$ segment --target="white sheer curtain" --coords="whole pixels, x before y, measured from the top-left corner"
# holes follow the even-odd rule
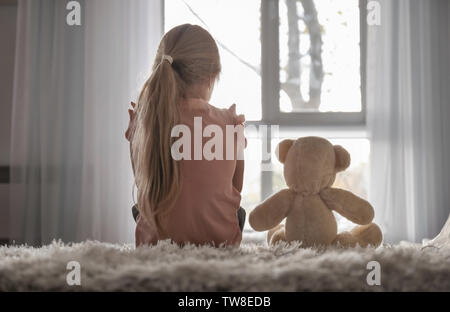
[[[134,221],[131,214],[133,180],[129,156],[129,148],[124,136],[128,121],[127,108],[131,99],[135,99],[143,82],[150,71],[156,48],[162,33],[162,1],[132,0],[92,0],[80,1],[82,26],[67,26],[66,21],[66,1],[52,0],[19,0],[12,127],[11,184],[11,238],[17,242],[35,245],[44,244],[56,238],[68,242],[90,239],[114,242],[132,242],[134,238]]]
[[[450,213],[450,121],[450,3],[446,0],[425,1],[421,0],[379,0],[381,11],[381,25],[368,27],[367,97],[368,113],[368,122],[371,138],[371,176],[370,199],[376,208],[376,219],[383,227],[386,242],[396,242],[406,240],[419,242],[423,239],[434,237],[441,229]]]

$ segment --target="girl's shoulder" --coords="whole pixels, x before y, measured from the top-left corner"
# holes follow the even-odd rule
[[[228,124],[236,125],[245,123],[245,116],[242,114],[238,115],[236,112],[236,104],[232,104],[229,108],[218,108],[208,103],[208,105],[211,111],[213,111],[220,116],[222,116],[222,119]]]
[[[202,99],[196,99],[182,99],[181,104],[182,112],[189,116],[193,114],[198,115],[208,116],[215,120],[223,122],[225,124],[237,125],[245,123],[245,118],[243,114],[238,115],[236,112],[236,104],[232,104],[229,108],[219,108],[213,105]]]

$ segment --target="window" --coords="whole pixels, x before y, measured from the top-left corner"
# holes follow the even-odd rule
[[[360,73],[360,55],[359,44],[360,36],[358,0],[322,0],[318,1],[308,0],[286,0],[279,2],[279,17],[280,24],[279,33],[280,69],[280,112],[361,112]]]
[[[360,66],[360,60],[365,54],[365,46],[359,44],[365,33],[365,23],[360,23],[359,0],[270,0],[262,2],[261,12],[262,46],[262,72],[272,73],[268,75],[263,75],[263,119],[284,126],[320,126],[363,126],[365,122],[364,86],[364,68]]]
[[[165,31],[184,23],[197,24],[208,30],[215,38],[218,43],[222,66],[222,71],[210,102],[216,106],[224,108],[234,103],[238,104],[241,111],[248,120],[261,120],[261,79],[260,74],[261,52],[260,29],[260,1],[227,0],[170,0],[165,2],[165,27]],[[238,81],[245,81],[245,83],[235,83]]]
[[[285,187],[281,164],[273,157],[269,160],[263,160],[264,147],[273,152],[280,139],[313,135],[326,137],[334,144],[342,144],[352,155],[352,167],[337,176],[336,186],[350,189],[363,197],[367,197],[368,164],[370,149],[370,143],[365,134],[364,75],[364,65],[365,46],[359,44],[364,41],[365,23],[361,23],[360,6],[364,8],[365,2],[361,0],[227,0],[165,0],[165,31],[183,23],[197,24],[209,30],[218,42],[223,70],[211,100],[212,104],[224,108],[236,102],[239,112],[246,115],[247,125],[279,125],[279,137],[271,137],[270,132],[262,136],[250,129],[246,133],[248,141],[242,206],[249,211],[256,205],[271,194]],[[262,164],[269,164],[273,170],[262,170]],[[340,226],[346,225],[340,221]]]

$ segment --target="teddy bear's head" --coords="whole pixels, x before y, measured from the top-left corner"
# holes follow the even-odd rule
[[[323,189],[332,185],[334,182],[337,172],[345,170],[350,164],[350,155],[342,146],[336,145],[332,145],[328,140],[318,137],[305,137],[295,140],[286,139],[279,143],[276,150],[276,155],[280,162],[284,164],[284,176],[288,187],[298,193],[306,194],[317,194]]]

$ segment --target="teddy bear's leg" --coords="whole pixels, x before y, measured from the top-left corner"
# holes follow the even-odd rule
[[[270,244],[271,239],[274,234],[279,230],[285,226],[281,223],[279,224],[268,231],[267,238],[267,242]]]
[[[358,242],[361,247],[365,247],[369,245],[374,246],[372,247],[377,247],[381,244],[382,240],[382,233],[380,228],[375,223],[371,223],[367,225],[356,226],[351,232],[353,236],[357,238]]]
[[[285,237],[285,229],[284,224],[280,224],[268,231],[267,238],[267,243],[270,245],[272,245],[281,240],[286,240]]]
[[[382,240],[382,233],[379,227],[375,223],[371,223],[366,225],[357,226],[349,232],[343,232],[338,234],[336,238],[333,242],[333,244],[345,247],[355,247],[357,243],[362,247],[366,247],[369,245],[376,247],[380,245]]]
[[[354,236],[349,232],[343,232],[338,234],[332,243],[332,245],[338,245],[344,247],[355,247],[357,243],[358,242],[356,237]]]
[[[285,227],[281,228],[273,234],[270,243],[270,245],[274,245],[279,241],[286,241],[285,232]]]

